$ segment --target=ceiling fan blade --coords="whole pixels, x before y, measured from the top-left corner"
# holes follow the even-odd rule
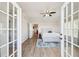
[[[50,12],[50,14],[53,14],[57,12],[55,12]]]
[[[44,18],[46,15],[43,15]]]
[[[52,16],[50,13],[49,16]]]

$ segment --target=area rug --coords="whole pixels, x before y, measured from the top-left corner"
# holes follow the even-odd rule
[[[42,39],[37,39],[36,47],[41,48],[60,48],[60,42],[43,42]]]

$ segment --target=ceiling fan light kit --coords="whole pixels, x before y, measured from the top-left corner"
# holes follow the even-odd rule
[[[51,15],[57,13],[52,11],[46,10],[46,11],[47,12],[39,13],[43,15],[43,17],[48,16],[53,16]]]

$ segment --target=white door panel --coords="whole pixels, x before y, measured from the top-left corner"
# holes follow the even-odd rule
[[[22,49],[18,47],[22,45],[20,43],[18,46],[18,44],[21,40],[20,41],[21,37],[19,33],[22,33],[20,32],[21,28],[20,26],[22,25],[18,24],[21,22],[21,13],[20,15],[21,11],[20,8],[16,3],[6,2],[0,2],[0,57],[6,57],[10,56],[11,57],[15,57],[16,55],[16,57],[20,55],[19,52],[21,51],[18,49]]]
[[[64,57],[71,57],[71,56],[75,57],[79,57],[79,3],[77,2],[68,2],[66,3],[62,6],[62,10],[64,10],[62,12],[62,16],[61,14],[62,18],[61,19],[63,27],[62,25],[62,28],[63,38],[62,42],[65,42],[63,43],[64,45],[64,49],[62,45],[62,47],[64,50],[63,51]],[[63,22],[63,20],[64,20],[64,21]],[[63,14],[64,16],[63,15],[62,17]]]

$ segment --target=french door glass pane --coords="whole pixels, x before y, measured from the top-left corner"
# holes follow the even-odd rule
[[[73,25],[74,30],[73,28],[74,37],[72,38],[74,38],[73,43],[77,44],[78,46],[79,44],[79,28],[78,30],[79,24],[79,13],[77,13],[73,15],[73,18],[74,22],[73,23],[74,27]]]
[[[68,6],[68,16],[71,15],[71,3],[69,3]]]
[[[64,41],[66,41],[66,35],[64,35]]]
[[[9,16],[9,28],[12,29],[13,29],[13,18]]]
[[[0,13],[0,29],[3,28],[7,28],[7,15],[1,12]]]
[[[68,43],[68,54],[71,55],[71,43]]]
[[[15,30],[14,32],[15,36],[14,34],[14,39],[17,40],[17,30]]]
[[[64,36],[66,42],[68,36],[67,33],[68,29],[67,31],[67,23],[65,23],[64,31],[65,37]]]
[[[5,11],[3,12],[7,13],[7,2],[0,2],[0,10]]]
[[[73,15],[73,20],[75,20],[73,21],[78,20],[79,16],[78,17],[79,13],[77,13]]]
[[[17,41],[15,41],[14,44],[14,50],[17,50]]]
[[[11,3],[9,3],[9,14],[12,15],[13,15],[13,4]]]
[[[7,46],[3,46],[5,47],[0,48],[0,57],[7,57]]]
[[[15,6],[14,11],[14,30],[15,28],[14,33],[14,39],[17,40],[17,8]]]
[[[74,41],[73,42],[77,45],[79,46],[79,31],[75,29],[74,30]]]
[[[17,8],[15,6],[14,12],[15,10],[14,21],[14,27],[15,29],[14,34],[15,34],[14,37],[15,35],[15,40],[17,40]]]
[[[66,41],[66,20],[67,22],[66,15],[66,6],[64,9],[64,43]],[[65,45],[66,44],[64,44],[64,45]],[[65,48],[65,47],[64,46],[64,48]]]
[[[17,29],[17,16],[15,16],[14,23],[14,28]]]
[[[64,20],[64,23],[66,23],[66,17]]]
[[[10,43],[9,46],[9,57],[13,52],[13,43]]]
[[[70,29],[66,31],[68,31],[68,41],[71,42],[71,30]]]
[[[7,30],[0,30],[0,46],[5,45],[3,44],[7,44]]]
[[[73,12],[74,12],[79,10],[79,2],[73,2]]]
[[[64,9],[64,17],[66,17],[66,6]]]
[[[79,57],[79,48],[75,46],[73,46],[73,56],[75,57]]]
[[[17,57],[17,51],[14,55],[14,57]]]
[[[64,40],[66,40],[66,17],[64,20]]]
[[[17,15],[17,8],[15,6],[14,10],[16,15]]]
[[[64,57],[66,57],[66,52],[64,52]]]
[[[71,41],[71,17],[72,16],[68,17],[68,25],[67,30],[68,28],[67,32],[68,30],[67,34],[68,32],[68,41]]]
[[[12,42],[13,40],[13,30],[9,30],[9,42]]]
[[[14,15],[15,13],[14,18],[14,27],[16,30],[17,24],[17,8],[15,6],[14,11],[15,12]]]
[[[64,51],[66,51],[66,41],[64,41]]]

